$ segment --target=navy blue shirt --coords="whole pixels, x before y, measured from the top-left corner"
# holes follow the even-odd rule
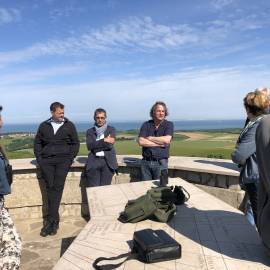
[[[146,137],[151,136],[155,137],[166,136],[168,135],[173,136],[174,127],[172,122],[171,121],[163,120],[157,129],[156,128],[153,120],[149,120],[149,121],[143,123],[143,125],[142,125],[139,133],[139,137]],[[169,149],[170,145],[168,145],[164,147],[143,147],[142,150],[142,154],[144,158],[166,159],[169,157]]]

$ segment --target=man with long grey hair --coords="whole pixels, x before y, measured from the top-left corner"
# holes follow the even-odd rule
[[[150,111],[150,116],[152,119],[143,123],[140,130],[138,140],[139,145],[142,147],[142,153],[143,159],[141,165],[141,170],[142,180],[153,180],[160,179],[161,171],[167,171],[168,167],[169,149],[170,145],[173,135],[174,127],[172,122],[165,119],[168,115],[168,111],[167,107],[165,103],[161,101],[157,101],[152,107]]]

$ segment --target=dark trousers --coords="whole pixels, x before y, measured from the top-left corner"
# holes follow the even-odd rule
[[[87,169],[86,174],[86,184],[85,182],[86,187],[93,187],[97,186],[110,185],[112,181],[112,177],[114,173],[114,171],[108,167],[105,158],[95,157],[94,161],[91,163],[90,168]]]
[[[143,159],[141,162],[141,180],[145,181],[146,180],[155,180],[160,179],[161,170],[166,169],[168,169],[168,159],[154,160],[147,160]]]
[[[251,205],[252,210],[254,219],[254,220],[257,227],[257,213],[258,195],[258,183],[247,183],[249,184],[244,184],[247,194],[248,192],[249,198]]]
[[[70,168],[71,163],[71,159],[43,159],[40,165],[42,176],[45,182],[48,204],[47,220],[51,222],[59,222],[59,209],[65,183],[66,177]]]

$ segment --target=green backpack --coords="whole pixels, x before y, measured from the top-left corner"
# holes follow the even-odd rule
[[[177,209],[176,205],[182,204],[189,199],[189,195],[187,191],[184,193],[181,186],[175,186],[175,188],[171,187],[154,187],[148,190],[146,194],[134,200],[129,200],[125,207],[124,211],[120,213],[118,220],[124,223],[128,222],[133,223],[149,218],[162,222],[168,222],[175,214]]]
[[[173,191],[172,188],[174,187],[152,187],[151,189],[147,191],[147,194],[149,194],[153,200],[157,201],[158,202],[163,202],[165,203],[170,202],[174,203],[176,200],[176,195]]]
[[[124,223],[131,222],[129,223],[134,223],[145,219],[151,216],[157,208],[155,201],[153,200],[149,194],[146,194],[134,200],[129,200],[125,207],[124,211],[120,213],[118,220]]]
[[[147,193],[149,193],[153,200],[157,201],[158,202],[163,202],[167,203],[170,202],[175,204],[178,205],[184,204],[190,197],[189,193],[181,186],[174,186],[176,187],[170,186],[171,187],[165,186],[167,187],[154,187],[147,191]]]
[[[175,204],[171,203],[159,203],[157,206],[157,208],[153,214],[153,219],[157,220],[157,221],[165,223],[169,221],[176,213],[177,209]]]

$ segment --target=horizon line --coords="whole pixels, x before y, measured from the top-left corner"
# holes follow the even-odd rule
[[[236,118],[226,119],[222,118],[220,119],[168,119],[169,121],[176,122],[183,121],[181,122],[198,121],[245,121],[245,118]],[[137,120],[112,120],[107,122],[114,123],[133,123],[149,121],[145,119],[141,120],[139,119]],[[35,124],[39,124],[44,121],[40,121],[38,122],[15,122],[5,123],[5,127],[7,125],[16,125]],[[92,123],[95,121],[79,120],[71,120],[72,122],[77,123]]]

